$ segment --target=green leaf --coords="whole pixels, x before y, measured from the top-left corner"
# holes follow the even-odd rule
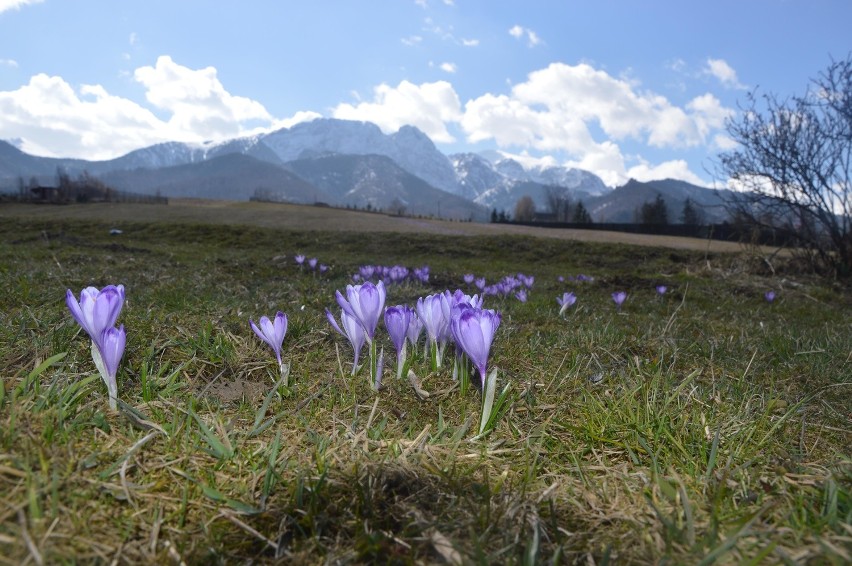
[[[17,396],[18,396],[29,388],[34,381],[48,368],[63,359],[67,355],[67,351],[57,354],[45,360],[38,366],[29,373],[25,379],[16,389]]]
[[[229,442],[227,444],[222,442],[210,429],[190,407],[189,411],[196,421],[200,428],[204,439],[210,447],[212,456],[213,455],[221,460],[233,458],[234,454],[234,451]]]

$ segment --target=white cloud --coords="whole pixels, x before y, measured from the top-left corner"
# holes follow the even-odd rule
[[[528,28],[525,28],[516,24],[507,31],[513,37],[517,39],[527,38],[527,43],[529,47],[534,47],[541,43],[541,39],[536,32]]]
[[[8,10],[15,9],[19,9],[24,6],[31,4],[36,4],[41,2],[44,0],[0,0],[0,13]]]
[[[726,119],[730,117],[734,114],[734,109],[723,107],[718,98],[709,93],[705,94],[695,98],[687,104],[687,109],[691,111],[691,116],[695,123],[702,140],[707,139],[711,131],[724,128]]]
[[[422,36],[412,35],[401,39],[401,42],[405,45],[410,46],[414,46],[422,42]]]
[[[0,59],[0,66],[3,66],[13,68],[18,68],[18,64],[16,60],[12,59]]]
[[[160,56],[154,67],[147,66],[136,69],[134,79],[146,87],[146,99],[154,106],[170,113],[169,126],[180,131],[189,131],[206,139],[221,139],[240,135],[244,130],[246,122],[258,121],[269,123],[273,119],[261,103],[248,98],[229,94],[218,79],[216,69],[211,67],[195,70],[177,64],[168,56]]]
[[[138,34],[135,32],[131,32],[129,36],[128,41],[130,45],[136,45],[138,42]]]
[[[174,138],[181,139],[180,132],[173,131],[150,111],[128,100],[111,96],[99,85],[85,85],[77,92],[60,77],[37,74],[27,84],[14,91],[0,91],[0,129],[5,137],[22,138],[21,148],[27,152],[40,155],[100,159],[115,157],[133,149]]]
[[[457,67],[455,63],[449,62],[445,62],[440,65],[440,69],[448,73],[454,73],[457,71]]]
[[[257,133],[265,131],[272,131],[284,128],[290,128],[298,123],[309,122],[322,117],[320,113],[309,111],[299,111],[289,118],[275,120],[271,126],[267,128],[258,128]]]
[[[718,59],[708,58],[706,67],[704,69],[704,73],[713,76],[722,83],[725,87],[737,89],[745,89],[749,88],[739,82],[736,71],[723,59]]]
[[[653,166],[646,162],[641,163],[628,169],[626,173],[627,177],[635,179],[639,181],[650,181],[671,178],[686,181],[699,186],[710,186],[707,182],[691,171],[686,161],[682,160],[671,160]]]
[[[686,67],[686,62],[680,58],[676,58],[666,63],[666,68],[676,72],[682,72]]]
[[[737,148],[739,145],[737,142],[728,136],[720,133],[721,134],[716,134],[713,138],[713,146],[722,151],[729,151]]]
[[[29,83],[13,91],[0,91],[0,131],[4,138],[20,138],[23,151],[38,155],[95,159],[109,159],[151,144],[167,141],[198,142],[230,138],[287,126],[320,116],[312,112],[300,112],[287,119],[274,119],[259,102],[229,94],[216,77],[216,70],[212,68],[193,70],[174,63],[169,57],[160,57],[156,66],[138,68],[134,77],[147,88],[146,97],[149,103],[159,110],[159,115],[150,108],[128,99],[112,95],[102,85],[83,85],[76,90],[61,77],[39,74],[30,78]]]
[[[668,148],[691,147],[708,144],[731,111],[723,106],[713,95],[707,94],[697,97],[683,107],[674,106],[664,97],[651,92],[639,91],[634,83],[613,77],[586,64],[572,66],[556,62],[546,68],[530,73],[525,81],[512,86],[509,94],[486,94],[465,103],[461,126],[471,143],[493,140],[500,148],[514,148],[567,155],[568,164],[595,172],[610,185],[627,180],[631,171],[641,176],[646,171],[657,173],[665,172],[674,177],[694,182],[699,177],[685,169],[685,163],[670,163],[654,167],[640,165],[628,171],[618,142],[630,139],[655,147]],[[599,128],[607,138],[597,141],[592,134],[593,127]]]
[[[454,139],[447,129],[447,123],[456,122],[461,118],[461,105],[458,97],[450,83],[443,81],[416,85],[408,81],[402,81],[395,88],[384,83],[374,88],[373,102],[360,102],[355,105],[344,103],[335,107],[332,112],[335,118],[375,122],[384,132],[394,132],[404,125],[412,125],[417,127],[435,141],[442,143],[452,143]]]
[[[466,47],[475,47],[479,45],[480,41],[477,39],[467,39],[463,38],[460,40],[462,45]]]
[[[558,161],[552,156],[531,156],[528,152],[524,151],[518,154],[502,151],[497,151],[503,158],[510,159],[518,162],[526,169],[542,168],[559,165]]]
[[[468,102],[462,124],[470,139],[506,138],[507,134],[497,129],[514,131],[518,128],[537,132],[535,136],[527,136],[524,142],[539,149],[570,148],[579,144],[582,148],[591,139],[586,124],[595,123],[610,137],[616,140],[628,138],[638,139],[659,147],[695,146],[704,142],[705,129],[716,124],[720,106],[714,107],[709,99],[696,102],[695,107],[684,109],[674,106],[662,96],[649,92],[637,92],[630,83],[613,77],[586,64],[571,66],[555,62],[544,69],[530,73],[526,81],[512,87],[510,95],[495,96],[488,94]],[[498,125],[491,118],[497,115],[504,117]],[[486,116],[477,116],[484,111]]]

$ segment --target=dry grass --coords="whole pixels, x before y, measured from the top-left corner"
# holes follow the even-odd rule
[[[480,236],[511,235],[563,239],[585,242],[638,245],[712,252],[743,252],[743,246],[735,242],[668,236],[662,236],[591,230],[565,229],[551,229],[505,224],[467,223],[393,216],[312,206],[249,202],[188,200],[172,199],[168,206],[106,203],[93,205],[39,206],[20,204],[0,204],[0,217],[28,218],[37,221],[49,221],[63,219],[108,222],[118,225],[129,222],[205,223],[305,231],[390,232],[461,236]],[[762,251],[769,253],[775,251],[768,248]]]

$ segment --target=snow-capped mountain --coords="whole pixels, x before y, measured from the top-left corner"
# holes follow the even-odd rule
[[[541,166],[526,168],[518,161],[494,154],[498,161],[493,162],[481,154],[468,153],[450,155],[462,191],[461,195],[487,207],[511,211],[519,199],[524,196],[530,196],[540,211],[547,211],[547,192],[555,187],[559,189],[560,194],[575,201],[605,194],[611,191],[600,178],[590,172],[578,169],[554,166]]]
[[[429,137],[414,126],[403,126],[395,134],[386,135],[374,123],[332,119],[317,119],[310,122],[299,123],[288,129],[284,129],[262,136],[261,142],[273,151],[282,162],[328,154],[369,155],[383,155],[390,158],[405,170],[435,187],[457,195],[459,189],[455,173],[449,159],[437,149]]]
[[[509,179],[504,175],[498,172],[490,161],[476,153],[451,154],[450,159],[454,168],[460,189],[458,194],[471,200],[475,200],[481,195],[489,191],[506,184]]]

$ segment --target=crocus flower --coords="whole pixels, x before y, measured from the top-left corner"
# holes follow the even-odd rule
[[[443,293],[438,293],[418,299],[415,309],[427,333],[432,360],[433,371],[440,368],[443,355],[443,349],[439,347],[439,342],[444,346],[449,338],[449,318],[452,299]]]
[[[494,335],[501,322],[500,314],[491,309],[463,308],[455,308],[451,323],[452,332],[457,345],[461,348],[478,370],[480,377],[480,388],[485,383],[488,358]]]
[[[573,292],[565,292],[561,297],[557,297],[557,302],[560,306],[559,314],[562,315],[570,307],[576,302],[576,297]]]
[[[457,290],[451,294],[451,307],[455,305],[465,303],[473,307],[478,308],[482,307],[483,297],[479,295],[475,294],[471,296],[466,294],[460,290]]]
[[[430,276],[430,267],[427,265],[419,268],[415,268],[413,272],[414,274],[414,278],[424,284],[428,283]]]
[[[305,255],[300,254],[296,254],[298,255],[294,256],[295,262],[301,266],[304,263],[305,259]]]
[[[623,291],[620,291],[612,293],[612,298],[616,305],[619,311],[627,297],[627,293]]]
[[[108,389],[109,405],[112,410],[117,409],[117,387],[116,378],[118,366],[123,353],[126,341],[126,334],[123,325],[118,329],[114,328],[125,298],[124,285],[109,285],[100,290],[94,287],[88,287],[82,290],[79,303],[69,289],[66,293],[66,303],[73,317],[88,334],[92,342],[91,350],[94,363]]]
[[[348,339],[354,351],[354,359],[352,371],[353,376],[357,370],[360,354],[366,339],[366,336],[363,328],[355,318],[346,313],[346,311],[341,311],[341,317],[342,329],[335,319],[332,313],[326,308],[326,314],[329,321],[333,328],[339,333]]]
[[[770,290],[766,292],[764,296],[766,301],[770,303],[774,301],[776,297],[776,293],[774,291]]]
[[[667,291],[667,286],[663,285],[657,285],[656,287],[656,291],[660,296],[664,295]]]
[[[283,374],[284,370],[281,357],[281,350],[284,338],[286,334],[288,323],[287,315],[278,310],[273,322],[266,316],[261,317],[259,326],[250,319],[250,327],[260,339],[271,347],[275,355],[281,373]]]
[[[308,264],[311,269],[315,269],[317,265],[318,261],[318,259],[316,258],[311,258],[307,260],[308,262]]]
[[[66,303],[73,317],[87,333],[95,344],[100,345],[104,330],[114,327],[123,305],[125,298],[124,285],[109,285],[100,290],[91,286],[83,289],[78,303],[70,289],[66,291]]]
[[[475,278],[474,274],[472,274],[468,273],[463,276],[464,283],[468,285],[472,284]]]
[[[110,327],[102,333],[100,349],[93,345],[93,357],[96,365],[108,389],[109,405],[112,410],[117,410],[117,382],[116,378],[119,364],[124,352],[126,341],[126,334],[125,329],[123,325],[118,328]]]
[[[525,303],[527,300],[527,293],[523,288],[515,293],[515,297],[522,303]]]
[[[406,356],[406,347],[407,333],[410,325],[413,309],[405,305],[386,307],[384,317],[385,325],[389,335],[397,351],[397,377],[401,379]]]
[[[384,284],[381,280],[376,284],[368,282],[358,285],[347,285],[345,298],[340,292],[336,290],[336,299],[341,308],[358,321],[364,329],[368,343],[372,343],[376,328],[384,306],[386,294]]]
[[[416,348],[421,334],[424,326],[422,321],[417,314],[416,311],[412,311],[407,333],[407,340]]]
[[[486,284],[486,279],[482,277],[480,278],[475,279],[474,283],[477,288],[481,291],[485,290]]]
[[[377,284],[366,282],[360,285],[348,285],[346,289],[346,298],[337,290],[336,297],[338,303],[344,311],[355,319],[363,328],[369,345],[370,365],[370,383],[377,391],[381,378],[381,360],[377,352],[376,342],[373,340],[378,322],[384,307],[386,294],[383,281],[379,280]]]
[[[329,267],[325,264],[320,264],[319,267],[319,271],[322,275],[323,274],[328,271]]]

